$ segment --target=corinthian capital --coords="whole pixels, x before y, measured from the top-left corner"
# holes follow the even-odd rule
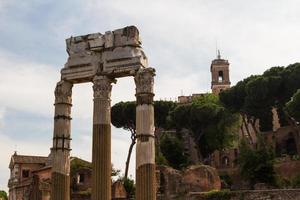
[[[94,98],[110,99],[111,95],[112,83],[115,82],[114,80],[109,78],[105,76],[95,76],[93,80],[94,85],[93,86],[94,94]]]
[[[137,73],[134,79],[135,80],[136,88],[136,93],[137,95],[142,94],[149,93],[153,94],[153,87],[154,83],[155,69],[153,68],[143,68],[145,69],[140,69]]]
[[[71,104],[72,102],[72,90],[73,84],[69,82],[63,81],[61,81],[57,83],[55,90],[55,103],[66,103]]]

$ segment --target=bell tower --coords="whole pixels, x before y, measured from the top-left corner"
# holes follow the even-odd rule
[[[230,88],[230,84],[229,71],[229,64],[228,60],[225,60],[221,58],[220,52],[218,49],[218,52],[217,59],[212,60],[211,69],[212,80],[211,85],[212,93],[217,95],[222,91],[226,89]]]

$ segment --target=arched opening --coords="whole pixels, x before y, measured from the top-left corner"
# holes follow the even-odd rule
[[[286,140],[286,151],[288,155],[295,155],[297,154],[297,150],[296,143],[294,138],[290,138]]]
[[[228,167],[229,165],[229,158],[226,156],[225,155],[222,159],[222,166],[224,167]]]
[[[223,82],[224,78],[224,76],[223,71],[219,71],[218,74],[218,82]]]

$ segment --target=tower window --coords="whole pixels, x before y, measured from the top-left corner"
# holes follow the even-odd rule
[[[219,71],[218,74],[218,82],[223,82],[224,78],[223,71]]]

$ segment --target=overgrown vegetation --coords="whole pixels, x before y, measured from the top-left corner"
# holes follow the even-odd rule
[[[216,190],[212,190],[214,191],[207,192],[204,196],[205,200],[230,200],[231,196],[231,195],[229,190],[222,190],[220,191]]]
[[[163,135],[160,140],[160,146],[161,154],[159,158],[162,159],[159,161],[164,163],[162,164],[166,164],[176,169],[181,169],[189,165],[190,163],[187,156],[185,155],[184,154],[184,150],[182,142],[179,138],[174,135],[168,134],[163,134]]]
[[[276,109],[279,116],[280,125],[291,125],[295,131],[299,131],[300,111],[300,63],[296,63],[285,67],[273,67],[266,71],[261,75],[254,75],[244,79],[231,88],[221,92],[219,96],[211,94],[205,94],[189,103],[185,104],[179,104],[169,101],[154,101],[155,119],[155,127],[161,134],[157,136],[156,147],[156,163],[171,166],[177,169],[181,169],[190,164],[188,158],[184,153],[183,137],[179,134],[183,130],[188,130],[196,143],[199,154],[202,159],[208,158],[216,150],[221,150],[230,147],[236,142],[240,143],[240,152],[238,162],[242,174],[244,178],[250,181],[253,186],[256,183],[262,182],[275,185],[279,183],[278,178],[276,179],[273,165],[275,156],[273,147],[269,146],[263,141],[262,136],[263,132],[272,130],[273,126],[273,118],[272,109]],[[113,106],[112,111],[112,122],[114,126],[131,131],[131,145],[129,149],[126,163],[125,176],[128,177],[128,170],[132,149],[136,142],[135,117],[135,111],[136,107],[135,102],[121,102]],[[242,143],[239,142],[241,138],[235,138],[242,124],[245,128],[242,133],[244,139]],[[224,175],[223,181],[230,186],[230,181],[228,177]],[[297,181],[290,181],[289,185],[297,185]],[[259,128],[255,125],[259,122]],[[297,139],[295,143],[300,143]],[[169,133],[162,133],[165,131]]]
[[[211,94],[206,94],[196,99],[190,104],[179,105],[171,112],[170,116],[171,122],[174,128],[178,130],[185,128],[189,130],[194,138],[195,142],[198,146],[200,153],[204,158],[210,155],[213,151],[222,149],[231,146],[234,140],[239,127],[239,116],[236,114],[234,114],[224,107],[219,100],[218,96]]]
[[[275,160],[275,156],[273,148],[266,143],[262,138],[259,138],[257,145],[257,148],[252,148],[244,139],[241,143],[240,149],[240,153],[238,157],[238,162],[240,169],[241,175],[244,179],[248,181],[252,187],[257,183],[266,183],[272,185],[276,185],[276,177],[274,168]]]
[[[71,160],[70,170],[71,176],[74,176],[76,172],[80,169],[92,169],[92,165],[91,163],[76,157],[73,157]]]
[[[134,180],[130,177],[128,177],[126,178],[125,176],[121,177],[121,175],[118,179],[123,185],[127,194],[127,198],[130,199],[134,198],[135,194],[135,184]]]
[[[300,174],[299,174],[295,176],[291,179],[291,184],[292,188],[300,188]]]
[[[286,104],[286,107],[287,111],[292,118],[298,122],[300,122],[300,88],[293,96],[290,101]]]
[[[133,148],[136,143],[136,102],[134,101],[130,101],[126,102],[120,102],[114,105],[111,110],[112,122],[113,125],[118,128],[122,128],[130,132],[131,144],[129,148],[127,157],[126,161],[125,172],[125,178],[129,177],[128,176],[128,173],[130,162],[132,152]],[[173,110],[176,105],[177,104],[171,101],[155,101],[154,103],[155,119],[155,127],[158,128],[162,128],[167,129],[169,124],[168,123],[168,116],[171,110]]]
[[[254,125],[258,119],[260,122],[260,130],[256,130],[257,135],[261,131],[267,131],[272,130],[272,108],[276,108],[279,114],[280,121],[281,125],[285,125],[290,121],[286,119],[291,117],[285,113],[286,104],[295,93],[294,103],[290,104],[290,112],[292,116],[296,114],[291,111],[295,110],[297,103],[295,103],[299,97],[295,94],[300,87],[300,63],[296,63],[285,67],[273,67],[264,72],[262,75],[251,76],[237,83],[236,85],[229,89],[221,92],[220,97],[225,106],[233,111],[241,114],[243,118],[243,122],[246,123],[250,122]]]
[[[233,181],[229,174],[225,172],[226,173],[222,173],[219,175],[221,180],[222,188],[227,189],[229,189],[233,183]]]

